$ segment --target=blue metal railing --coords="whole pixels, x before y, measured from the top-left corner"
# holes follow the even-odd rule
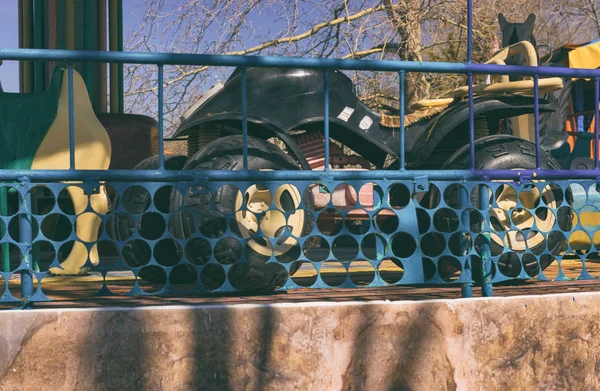
[[[158,130],[159,161],[157,170],[76,170],[75,165],[75,136],[73,66],[68,64],[70,170],[0,170],[0,233],[3,255],[12,261],[1,273],[6,283],[1,301],[20,301],[27,304],[50,299],[42,283],[51,268],[60,268],[60,249],[80,240],[73,228],[67,238],[53,239],[50,232],[39,229],[54,215],[64,215],[74,228],[78,217],[64,212],[59,205],[59,195],[69,186],[81,186],[91,195],[91,190],[109,184],[115,201],[109,214],[101,216],[104,224],[95,243],[84,243],[89,250],[101,243],[114,245],[118,255],[107,264],[94,264],[89,256],[82,266],[102,275],[102,294],[109,293],[107,276],[113,271],[133,273],[132,286],[125,294],[220,293],[245,289],[233,276],[247,265],[250,257],[241,250],[237,262],[224,261],[217,248],[226,247],[233,253],[260,241],[273,250],[289,239],[299,251],[288,261],[275,251],[261,261],[275,275],[282,271],[286,276],[279,289],[402,285],[417,284],[461,284],[464,296],[472,296],[472,284],[481,283],[483,296],[491,296],[493,283],[516,279],[546,279],[547,264],[557,263],[556,281],[566,279],[563,263],[580,262],[579,280],[592,278],[587,265],[596,259],[595,225],[587,222],[598,201],[593,196],[600,169],[596,151],[594,169],[552,170],[541,168],[538,78],[550,76],[593,79],[595,88],[595,114],[598,119],[600,70],[472,64],[472,8],[469,0],[467,63],[451,63],[240,56],[18,49],[0,49],[0,60],[136,64],[155,64],[158,68]],[[336,171],[325,164],[324,171],[248,171],[248,120],[247,67],[311,68],[324,69],[324,162],[330,162],[329,93],[329,70],[395,71],[399,76],[400,116],[398,170]],[[238,171],[199,170],[165,171],[163,128],[164,65],[241,66],[242,93],[240,97],[242,111],[243,169]],[[417,171],[406,168],[404,108],[406,72],[455,73],[468,75],[470,169]],[[533,77],[536,168],[517,170],[479,170],[476,166],[473,78],[475,74],[515,74]],[[165,210],[156,206],[156,193],[165,187],[184,196],[200,186],[213,196],[229,185],[245,194],[258,183],[274,195],[281,186],[292,186],[302,195],[313,192],[314,187],[329,193],[330,201],[320,210],[304,199],[291,210],[283,210],[272,198],[268,209],[255,214],[257,219],[264,219],[267,212],[282,214],[287,221],[301,211],[308,229],[300,235],[293,235],[290,227],[284,227],[281,234],[268,237],[260,230],[246,238],[230,226],[240,212],[249,213],[246,205],[238,211],[221,211],[212,196],[201,212],[187,207]],[[142,212],[133,213],[122,198],[131,186],[143,186],[150,200]],[[38,185],[48,190],[55,205],[44,213],[34,213],[31,190]],[[343,183],[355,192],[356,201],[345,209],[332,200],[335,187]],[[40,272],[34,269],[32,247],[39,242],[55,251]],[[185,214],[193,221],[192,232],[182,236],[171,232],[170,226]],[[532,233],[540,238],[537,247],[515,250],[514,238]],[[326,281],[327,264],[333,262],[341,264],[343,279],[332,284]],[[578,180],[587,196],[581,205],[572,200],[572,180]],[[142,261],[127,258],[126,251],[146,246],[150,254]],[[375,205],[364,205],[359,201],[360,189],[373,189]],[[117,220],[130,232],[124,237],[108,228]],[[490,218],[490,209],[507,218],[501,229]],[[202,227],[224,223],[227,228],[218,234],[205,232]],[[399,206],[392,199],[400,187],[410,194]],[[159,255],[158,247],[171,246],[174,263]],[[162,228],[150,236],[144,232],[148,218]],[[12,291],[10,281],[20,276],[21,298]],[[13,214],[8,211],[10,192],[19,204]],[[499,196],[512,189],[513,194],[509,208]],[[341,229],[332,231],[325,221],[341,221]],[[542,216],[555,216],[550,227],[541,225]],[[522,225],[517,215],[529,214],[532,222]],[[550,238],[555,232],[564,235],[549,248]],[[313,282],[306,274],[308,265],[316,271]],[[362,269],[371,269],[372,278],[360,277]],[[597,147],[600,129],[596,120],[594,139]],[[177,273],[187,273],[191,278],[175,281]],[[575,234],[587,236],[589,242],[571,239]],[[391,284],[386,276],[391,273],[401,276]],[[381,266],[388,261],[395,266],[391,272]],[[458,191],[458,201],[447,195]],[[533,204],[528,197],[537,192]],[[85,213],[96,213],[90,205]]]

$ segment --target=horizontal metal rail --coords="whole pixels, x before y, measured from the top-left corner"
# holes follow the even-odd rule
[[[224,55],[210,54],[150,53],[136,52],[75,51],[61,50],[37,49],[14,49],[0,48],[0,60],[21,60],[64,61],[68,63],[84,62],[132,64],[217,66],[232,67],[264,67],[297,68],[399,72],[400,71],[411,72],[473,74],[491,74],[556,77],[591,78],[600,77],[600,70],[594,69],[559,68],[542,66],[538,67],[506,65],[463,63],[402,61],[388,60],[362,60],[322,58]]]

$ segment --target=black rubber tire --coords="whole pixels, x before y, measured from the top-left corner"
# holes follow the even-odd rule
[[[527,169],[536,169],[536,148],[534,143],[512,136],[489,136],[477,140],[475,148],[475,160],[477,169],[512,169],[516,168]],[[470,152],[469,147],[465,146],[451,157],[443,168],[448,169],[462,169],[470,167]],[[553,191],[557,204],[557,224],[561,227],[572,228],[573,214],[569,208],[559,208],[563,200],[562,192]],[[521,269],[521,263],[518,256],[512,251],[499,266],[504,275],[518,275]],[[534,254],[543,251],[543,247],[547,246],[551,253],[558,253],[563,246],[562,242],[548,238],[546,241],[530,249]],[[560,169],[560,165],[545,151],[541,150],[540,161],[542,169]],[[538,274],[540,266],[542,270],[550,263],[533,261],[524,265],[525,270],[530,277]],[[504,247],[491,240],[491,253],[503,253]],[[473,191],[471,199],[473,203],[478,203],[478,191]],[[568,202],[570,196],[566,191],[565,197]],[[479,275],[473,269],[473,275]]]
[[[138,241],[125,244],[122,251],[122,255],[126,263],[131,267],[139,267],[144,265],[151,256],[151,248]],[[117,199],[116,202],[122,202],[127,210],[132,213],[139,214],[143,213],[152,203],[152,199],[147,192],[132,192],[127,199]],[[127,219],[117,218],[108,220],[111,224],[106,228],[109,235],[117,240],[123,240],[123,238],[129,238],[133,233],[135,228]],[[166,275],[161,267],[157,266],[148,266],[141,269],[139,273],[139,277],[149,282],[157,284],[164,284],[166,280]],[[167,154],[165,157],[165,169],[170,170],[181,170],[187,161],[187,157],[182,155],[173,155]],[[159,168],[159,156],[154,156],[144,160],[134,167],[134,169],[145,170],[153,170]],[[154,198],[154,204],[162,210],[169,210],[170,206],[170,197]],[[144,224],[142,219],[137,227],[138,231],[151,233],[154,227],[149,224]],[[162,246],[157,250],[168,253],[163,258],[167,258],[169,254],[177,252],[179,250],[174,246]],[[176,273],[181,273],[182,268],[177,268]],[[171,280],[174,280],[176,276],[171,273]]]
[[[236,288],[244,292],[265,292],[272,291],[284,284],[288,277],[287,271],[278,264],[266,263],[267,257],[256,252],[250,246],[246,246],[244,251],[245,261],[239,262],[243,259],[241,253],[230,248],[223,248],[221,252],[213,255],[219,258],[222,263],[233,264],[228,276],[229,282]],[[242,135],[224,137],[210,143],[187,161],[184,170],[241,170],[243,166],[243,146]],[[235,213],[235,201],[237,194],[237,190],[233,188],[220,188],[214,196],[207,194],[203,197],[196,196],[190,198],[186,204],[181,194],[177,193],[172,196],[171,203],[171,210],[173,214],[173,224],[171,228],[176,236],[182,238],[189,238],[195,230],[194,221],[187,214],[177,213],[181,205],[190,208],[213,204],[222,212]],[[248,170],[270,169],[275,170],[298,170],[299,166],[292,158],[279,148],[265,140],[252,137],[248,137]],[[215,222],[203,225],[199,222],[199,227],[204,233],[214,237],[222,237],[228,227]],[[204,273],[202,283],[208,286],[218,286],[222,284],[218,281],[212,281],[212,277]],[[311,231],[311,225],[306,213],[302,235]],[[295,262],[290,269],[290,273],[294,273],[300,266],[300,262]]]

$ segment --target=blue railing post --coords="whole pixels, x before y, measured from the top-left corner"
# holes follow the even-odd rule
[[[324,143],[325,167],[325,171],[330,171],[330,141],[329,137],[330,133],[329,118],[329,90],[328,71],[326,68],[324,71],[324,79],[323,83],[324,93]]]
[[[75,170],[75,130],[74,107],[74,97],[73,74],[73,65],[69,63],[68,70],[68,97],[69,119],[69,142],[70,164],[70,170]]]
[[[595,164],[594,166],[597,171],[599,168],[599,159],[600,153],[597,148],[600,146],[599,139],[599,135],[600,123],[599,125],[600,118],[599,113],[600,115],[600,79],[595,77],[594,82],[595,97],[594,99],[595,105],[594,114],[595,112],[594,123],[595,126],[594,131],[594,149],[595,153],[594,156]]]
[[[461,255],[466,256],[463,270],[463,274],[466,282],[461,285],[461,293],[463,298],[468,298],[472,297],[472,265],[471,258],[468,254],[470,248],[468,241],[462,236],[460,246]],[[461,207],[468,204],[468,195],[465,188],[459,187],[459,202]],[[470,230],[471,223],[469,214],[467,212],[463,223],[466,228]]]
[[[158,64],[158,74],[158,133],[159,165],[159,169],[162,170],[164,169],[164,144],[163,121],[164,99],[164,81],[163,83],[164,72],[163,65]]]
[[[404,172],[405,168],[405,123],[404,119],[405,113],[405,71],[401,70],[399,73],[399,100],[400,104],[399,108],[400,124],[400,148],[399,169]]]
[[[536,169],[541,169],[541,160],[540,139],[539,116],[539,78],[536,74],[534,77],[534,123],[535,135],[536,157]]]
[[[29,205],[31,205],[31,194],[26,191],[26,195],[20,197],[19,232],[19,241],[22,247],[22,262],[21,266],[25,266],[27,268],[21,271],[21,299],[23,307],[28,307],[32,304],[28,301],[33,295],[32,258],[31,260],[32,250],[32,242],[33,238],[32,231],[32,217]]]
[[[486,297],[490,297],[493,295],[492,288],[492,272],[491,245],[490,247],[491,239],[490,234],[484,231],[481,235],[482,239],[480,251],[481,253],[481,284],[482,296]],[[490,197],[490,189],[485,185],[478,185],[479,189],[479,209],[484,211],[490,209],[489,201]],[[485,230],[491,229],[489,215],[490,214],[486,214],[484,229]]]
[[[247,118],[248,114],[247,89],[247,76],[246,67],[242,67],[241,72],[242,81],[241,79],[242,97],[241,96],[242,105],[242,126],[243,148],[243,169],[248,171],[248,123]]]

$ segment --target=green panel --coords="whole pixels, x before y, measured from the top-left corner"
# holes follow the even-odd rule
[[[37,150],[41,144],[46,134],[56,117],[62,81],[62,69],[56,67],[48,89],[44,91],[30,94],[0,92],[0,133],[3,137],[3,141],[0,145],[0,169],[30,169]]]

